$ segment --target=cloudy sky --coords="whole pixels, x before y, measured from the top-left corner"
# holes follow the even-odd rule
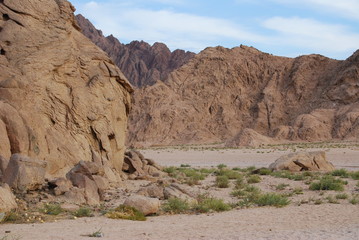
[[[123,43],[128,43],[134,40],[143,40],[152,44],[156,42],[164,42],[171,50],[180,49],[198,52],[209,46],[222,46],[231,48],[242,44],[255,47],[262,51],[282,56],[295,57],[299,55],[315,53],[338,59],[344,59],[350,56],[355,50],[359,49],[359,0],[224,0],[220,1],[216,0],[70,0],[77,10],[75,14],[80,13],[90,20],[96,28],[101,29],[106,36],[112,34]]]

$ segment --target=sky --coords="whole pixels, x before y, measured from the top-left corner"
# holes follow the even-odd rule
[[[275,55],[291,57],[308,54],[320,54],[332,58],[343,60],[353,54],[359,47],[359,0],[85,0],[84,0],[70,0],[77,10],[76,14],[82,14],[92,22],[96,28],[101,30],[105,36],[112,34],[121,42],[126,44],[134,40],[142,40],[152,44],[156,42],[163,42],[172,50],[181,49],[198,53],[207,47],[222,46],[230,48],[242,45],[252,46],[262,51]]]

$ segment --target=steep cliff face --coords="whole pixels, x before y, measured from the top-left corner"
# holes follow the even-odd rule
[[[130,94],[133,90],[125,77],[106,55],[81,33],[73,15],[74,7],[65,0],[34,0],[30,1],[12,0],[2,0],[0,4],[0,51],[0,155],[8,160],[12,154],[19,153],[47,162],[47,173],[51,175],[62,175],[81,160],[88,161],[96,161],[109,168],[121,171],[124,157],[124,147],[127,119],[130,107]]]
[[[185,65],[170,74],[168,80],[137,91],[134,96],[134,109],[130,118],[130,131],[129,144],[140,145],[157,145],[226,142],[228,146],[249,145],[253,142],[261,142],[272,143],[280,141],[317,141],[334,139],[358,139],[359,133],[359,77],[358,52],[345,61],[338,61],[318,55],[302,56],[294,59],[274,56],[259,51],[253,48],[242,46],[231,49],[220,47],[206,49]]]
[[[191,52],[186,52],[182,50],[176,50],[171,52],[165,44],[161,43],[156,43],[152,46],[145,42],[141,41],[134,41],[129,44],[122,44],[113,36],[104,37],[101,31],[96,29],[89,20],[85,18],[81,15],[77,15],[76,18],[78,23],[82,30],[83,34],[108,54],[134,86],[140,87],[148,85],[152,85],[159,80],[163,81],[167,79],[169,73],[182,66],[195,56],[195,54]]]

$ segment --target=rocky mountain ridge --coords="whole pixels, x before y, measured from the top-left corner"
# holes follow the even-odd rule
[[[293,58],[277,57],[257,50],[251,47],[242,46],[231,49],[221,47],[207,48],[183,66],[171,73],[166,81],[136,91],[134,95],[134,106],[129,123],[129,144],[135,146],[191,144],[217,143],[222,142],[228,146],[269,144],[292,141],[358,140],[359,132],[359,50],[345,61],[333,60],[320,55],[310,55]]]
[[[141,87],[155,84],[158,80],[165,81],[167,78],[169,73],[180,67],[189,61],[195,54],[191,52],[180,50],[178,49],[172,52],[168,48],[165,44],[157,42],[151,46],[151,45],[143,41],[133,41],[128,44],[123,44],[116,38],[112,35],[105,37],[100,30],[96,29],[91,22],[80,14],[75,16],[78,23],[82,30],[83,34],[109,55],[133,85],[137,87]]]

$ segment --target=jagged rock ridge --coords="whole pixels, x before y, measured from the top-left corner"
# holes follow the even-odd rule
[[[187,144],[225,142],[228,146],[268,144],[283,141],[324,141],[334,139],[359,140],[359,50],[345,61],[333,60],[320,55],[311,55],[294,58],[277,57],[247,46],[241,46],[231,49],[220,47],[206,49],[185,65],[170,74],[168,80],[137,91],[134,95],[135,105],[130,120],[129,144],[137,146]]]
[[[20,154],[46,162],[46,176],[63,176],[70,169],[81,160],[97,162],[106,169],[105,175],[119,173],[122,169],[125,147],[124,145],[128,114],[131,107],[130,100],[130,94],[133,90],[125,77],[104,52],[99,49],[81,33],[74,17],[74,8],[67,0],[50,0],[46,1],[38,0],[27,1],[13,0],[2,0],[0,4],[0,47],[1,51],[0,60],[0,154],[4,159],[11,160],[11,155]],[[9,162],[2,161],[1,166]],[[0,167],[6,172],[6,167]]]
[[[169,73],[182,66],[195,56],[195,54],[191,52],[180,50],[179,49],[171,52],[165,44],[161,43],[156,43],[151,46],[147,43],[143,41],[134,41],[129,44],[122,44],[113,36],[104,37],[101,31],[96,29],[89,20],[79,14],[76,17],[77,21],[81,28],[84,35],[86,36],[109,55],[124,74],[134,86],[140,87],[148,85],[152,85],[159,80],[166,80]]]

